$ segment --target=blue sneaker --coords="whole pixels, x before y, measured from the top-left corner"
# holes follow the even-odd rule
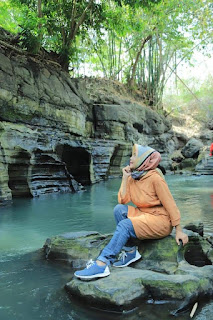
[[[119,260],[112,265],[115,267],[121,267],[119,268],[125,267],[134,262],[140,259],[141,257],[141,256],[137,249],[134,252],[130,253],[131,252],[122,251],[119,257]]]
[[[109,275],[110,273],[109,268],[106,264],[106,266],[99,266],[95,261],[91,260],[88,260],[90,261],[86,264],[86,268],[82,270],[78,271],[77,271],[73,274],[78,278],[84,280],[88,280],[92,279],[105,277]]]

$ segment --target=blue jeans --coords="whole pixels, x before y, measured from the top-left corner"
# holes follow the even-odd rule
[[[135,249],[135,247],[133,243],[132,244],[132,239],[137,239],[131,220],[127,218],[128,209],[127,205],[117,204],[114,209],[114,214],[117,226],[113,236],[108,244],[102,251],[98,257],[97,260],[99,260],[107,264],[113,263],[116,259],[117,254],[122,250],[122,248],[126,251],[130,251]]]

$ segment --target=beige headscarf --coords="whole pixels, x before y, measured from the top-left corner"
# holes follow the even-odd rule
[[[132,176],[134,179],[138,179],[145,171],[156,169],[161,160],[161,156],[159,152],[152,148],[147,146],[137,145],[139,144],[134,144],[133,147],[133,153],[136,153],[136,166],[135,170],[132,174]]]

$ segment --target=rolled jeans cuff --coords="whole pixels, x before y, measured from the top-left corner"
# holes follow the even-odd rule
[[[99,257],[95,260],[98,260],[102,262],[107,264],[109,266],[110,265],[110,261],[106,258],[102,256],[97,256]]]

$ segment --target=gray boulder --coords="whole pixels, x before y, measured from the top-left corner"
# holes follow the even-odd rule
[[[184,156],[184,157],[189,158],[193,158],[193,157],[197,158],[199,154],[199,152],[203,146],[203,143],[201,141],[194,138],[191,138],[182,149],[182,151],[181,151]]]

